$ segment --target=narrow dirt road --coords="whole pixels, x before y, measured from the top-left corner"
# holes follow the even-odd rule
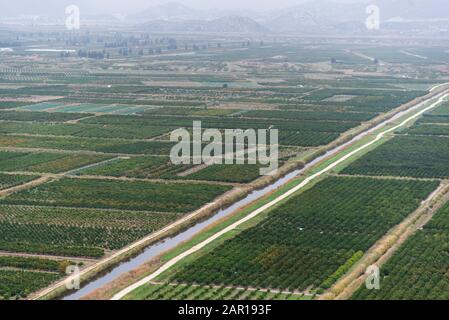
[[[186,257],[197,252],[215,240],[233,230],[267,210],[273,207],[294,194],[322,175],[330,171],[342,163],[366,149],[380,140],[386,135],[394,131],[420,116],[424,113],[434,108],[442,102],[449,95],[445,92],[439,95],[440,96],[436,102],[407,118],[397,125],[378,134],[374,139],[345,155],[318,172],[308,177],[295,187],[241,219],[213,235],[202,242],[170,260],[153,273],[114,295],[111,300],[120,300],[136,289],[154,279]],[[410,112],[411,112],[428,103],[428,100],[411,109]],[[391,119],[384,122],[383,126],[390,124],[392,120]]]

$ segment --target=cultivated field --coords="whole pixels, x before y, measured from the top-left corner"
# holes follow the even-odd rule
[[[165,228],[174,233],[183,228],[171,224],[193,215],[181,226],[186,227],[243,197],[248,192],[273,181],[258,174],[262,164],[226,165],[174,165],[168,156],[175,143],[169,140],[170,132],[179,128],[191,129],[194,121],[201,121],[203,129],[279,129],[280,164],[284,173],[303,166],[309,161],[387,118],[405,104],[428,94],[431,87],[445,81],[440,60],[433,58],[414,66],[416,58],[400,53],[404,46],[393,41],[351,43],[343,39],[316,40],[285,37],[248,39],[242,35],[149,35],[138,30],[96,31],[86,34],[47,30],[41,32],[1,30],[0,43],[7,43],[13,52],[0,52],[0,299],[25,299],[64,277],[67,265],[78,264],[81,269],[92,267],[140,240]],[[332,286],[384,234],[415,210],[449,173],[447,143],[449,116],[447,104],[422,117],[417,123],[344,169],[343,173],[365,177],[330,177],[275,209],[258,222],[209,250],[185,267],[168,275],[162,283],[150,284],[138,292],[142,299],[308,299]],[[71,53],[26,51],[37,47],[70,48]],[[439,56],[436,51],[421,52],[430,46],[406,48],[413,53]],[[378,56],[385,63],[377,64],[352,52]],[[376,176],[395,176],[430,179],[377,179]]]
[[[383,234],[417,208],[420,203],[438,186],[436,182],[405,181],[393,180],[378,180],[366,178],[339,178],[331,177],[321,182],[311,189],[293,198],[269,213],[268,217],[255,226],[240,233],[234,238],[225,242],[209,253],[192,263],[185,266],[177,273],[170,277],[171,281],[185,283],[194,283],[206,285],[226,285],[307,292],[318,292],[328,288],[358,260]]]

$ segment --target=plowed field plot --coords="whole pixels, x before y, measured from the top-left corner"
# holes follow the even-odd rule
[[[194,121],[201,121],[203,128],[234,129],[261,129],[276,128],[281,131],[286,130],[317,131],[315,132],[343,132],[359,125],[361,121],[333,121],[285,120],[275,119],[271,120],[267,119],[246,119],[230,117],[223,117],[219,118],[205,117],[198,118],[192,117],[185,117],[173,116],[169,117],[159,116],[120,116],[106,115],[82,120],[82,123],[109,124],[134,125],[139,125],[143,126],[148,125],[165,125],[169,127],[182,127],[191,128]]]
[[[36,270],[48,272],[54,272],[56,273],[65,271],[60,267],[63,265],[63,261],[52,260],[41,258],[27,257],[5,256],[0,256],[0,268],[4,268],[7,267],[28,270]]]
[[[103,255],[105,250],[116,250],[153,232],[158,230],[183,216],[178,213],[163,213],[142,211],[111,210],[80,208],[72,208],[28,206],[0,205],[0,228],[2,236],[0,243],[0,250],[16,252],[41,253],[72,256],[88,256],[99,257]]]
[[[157,108],[145,111],[146,114],[159,115],[179,115],[200,116],[225,116],[230,115],[238,111],[238,110],[215,109],[193,108],[171,107],[166,107],[162,108]]]
[[[10,101],[0,101],[0,109],[11,109],[19,107],[26,105],[28,104],[24,102]]]
[[[345,121],[330,121],[279,119],[268,119],[228,117],[219,117],[215,118],[207,117],[197,118],[193,117],[165,116],[114,116],[110,115],[108,116],[100,116],[83,120],[82,123],[102,125],[116,125],[118,124],[137,127],[159,127],[164,126],[168,128],[192,128],[193,121],[201,121],[202,128],[235,129],[266,129],[270,128],[279,130],[280,138],[280,144],[309,147],[314,146],[326,145],[342,133],[361,124],[361,121],[355,121],[350,118]],[[350,113],[357,116],[365,114],[355,113]],[[289,110],[284,112],[288,114]],[[340,117],[339,114],[334,117]]]
[[[337,139],[340,135],[339,133],[327,132],[298,131],[279,131],[279,142],[281,145],[290,146],[314,147],[316,146],[325,145]]]
[[[25,121],[48,122],[62,122],[66,121],[79,119],[86,116],[86,114],[66,113],[68,114],[60,113],[36,112],[22,111],[24,112],[14,111],[2,111],[0,114],[0,120],[19,121]]]
[[[449,124],[449,115],[441,114],[434,115],[432,114],[426,114],[418,120],[418,123],[426,123],[431,124],[435,123],[444,124]]]
[[[449,116],[449,104],[447,101],[440,106],[432,111],[431,114],[434,115],[442,115]]]
[[[61,103],[54,103],[48,102],[44,102],[42,103],[34,104],[23,106],[16,109],[30,111],[45,111],[45,110],[57,108],[63,106],[63,104]]]
[[[344,105],[358,107],[353,109],[355,110],[367,112],[385,112],[425,94],[425,91],[383,90],[374,90],[353,88],[355,89],[322,89],[305,96],[304,99],[310,103],[315,102],[321,104],[325,104],[329,103],[335,105]],[[335,101],[325,101],[328,99],[339,95],[354,96],[354,97],[348,100],[339,102]]]
[[[129,299],[144,300],[307,300],[312,298],[299,294],[292,294],[286,293],[239,289],[235,288],[217,287],[212,287],[189,285],[154,284],[149,284],[141,287],[135,291]]]
[[[40,123],[18,122],[3,122],[0,126],[0,133],[5,134],[19,134],[42,135],[69,136],[84,137],[138,139],[148,139],[170,132],[172,128],[155,126],[138,126],[106,125],[69,124],[65,123]]]
[[[111,158],[110,157],[99,155],[87,155],[48,153],[31,153],[9,152],[0,152],[0,171],[9,172],[27,172],[50,173],[60,173],[68,171],[98,162],[104,161]]]
[[[373,118],[377,115],[376,113],[356,112],[337,112],[325,111],[327,112],[319,111],[282,111],[260,110],[256,110],[247,112],[242,116],[250,118],[263,118],[286,119],[309,120],[321,120],[344,121],[365,121],[369,120]]]
[[[182,266],[178,273],[165,275],[171,281],[185,283],[227,285],[296,290],[304,290],[311,287],[316,289],[329,287],[343,274],[381,237],[392,227],[400,222],[417,208],[420,204],[437,187],[439,183],[425,181],[330,177],[308,190],[292,198],[269,213],[267,217],[255,226],[240,232],[234,238],[225,241],[193,261]]]
[[[99,208],[109,208],[131,210],[139,210],[186,213],[196,209],[232,188],[227,186],[196,184],[179,184],[133,181],[123,181],[79,179],[64,179],[42,185],[29,190],[22,191],[6,198],[1,202],[11,204],[18,204],[52,206]]]
[[[189,175],[185,176],[186,179],[201,180],[210,181],[220,181],[234,183],[247,183],[252,181],[258,178],[260,173],[259,169],[262,167],[259,165],[214,165],[207,167]]]
[[[416,135],[437,136],[449,136],[449,123],[445,124],[432,124],[422,123],[418,123],[407,130],[403,132],[410,135]]]
[[[431,220],[422,230],[418,230],[393,256],[381,269],[380,290],[368,290],[363,286],[353,295],[353,299],[414,300],[445,300],[449,299],[449,276],[448,272],[449,258],[448,252],[449,234],[449,204],[440,209],[437,213]]]
[[[92,151],[106,153],[135,154],[169,155],[174,143],[155,141],[132,141],[120,139],[89,138],[67,137],[49,137],[27,136],[14,136],[0,135],[0,147],[19,148],[26,148],[45,149],[79,151]]]
[[[102,113],[109,114],[107,113],[117,114],[128,113],[130,110],[129,106],[123,105],[117,105],[113,104],[109,105],[95,104],[81,104],[75,105],[64,106],[53,111],[58,112],[71,113],[75,112],[90,113]]]
[[[141,126],[119,125],[104,125],[100,126],[92,125],[88,126],[74,136],[85,137],[112,138],[135,139],[146,139],[153,138],[160,135],[167,133],[173,130],[174,128],[163,126]]]
[[[27,271],[7,270],[0,270],[0,300],[6,300],[16,298],[23,298],[27,296],[31,293],[47,286],[60,277],[60,274]]]
[[[397,176],[427,178],[445,178],[449,177],[449,138],[443,137],[407,136],[397,136],[354,162],[341,172],[345,174],[358,175],[383,176]]]
[[[142,157],[124,158],[118,159],[115,161],[84,170],[80,172],[80,175],[94,175],[103,176],[122,177],[146,179],[164,179],[175,178],[177,174],[194,166],[192,165],[173,165],[168,157],[150,157],[144,156]]]
[[[37,176],[31,176],[13,175],[1,174],[0,172],[0,190],[2,190],[10,188],[33,180],[37,178]]]

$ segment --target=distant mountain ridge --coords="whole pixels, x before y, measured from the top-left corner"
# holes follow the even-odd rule
[[[111,14],[111,7],[103,12],[99,3],[107,3],[107,0],[98,0],[98,3],[90,0],[43,0],[38,4],[31,0],[27,0],[30,4],[26,12],[29,16],[33,15],[37,18],[29,18],[21,16],[12,16],[21,23],[36,24],[62,24],[64,20],[64,5],[71,3],[82,6],[83,10],[81,23],[85,25],[124,25],[135,26],[151,32],[214,32],[295,33],[311,34],[318,33],[332,33],[353,34],[366,31],[365,22],[368,16],[366,9],[368,5],[375,4],[380,7],[380,18],[385,30],[389,28],[403,32],[413,32],[416,25],[419,30],[427,29],[436,32],[449,30],[449,23],[432,21],[440,19],[449,21],[449,10],[446,10],[448,0],[370,0],[348,3],[334,2],[338,0],[309,0],[295,6],[265,11],[258,10],[257,6],[247,10],[195,9],[176,2],[170,2],[160,5],[151,6],[134,14],[125,14],[130,10],[125,10],[119,14]],[[9,2],[4,1],[0,6],[0,16],[15,6]],[[10,17],[4,16],[4,20],[0,20],[10,25]],[[421,21],[430,21],[428,25]]]
[[[236,16],[232,16],[230,17],[224,17],[211,20],[152,20],[141,25],[145,30],[155,32],[213,32],[211,33],[230,32],[257,33],[263,33],[269,31],[268,29],[257,22],[249,18]]]
[[[299,31],[329,31],[335,29],[343,31],[345,29],[359,30],[363,25],[368,15],[366,11],[368,5],[377,5],[380,10],[380,19],[385,22],[394,18],[400,18],[404,20],[443,19],[449,19],[449,10],[444,10],[447,5],[447,0],[384,0],[370,1],[359,3],[338,3],[328,0],[319,0],[309,2],[293,7],[276,11],[271,13],[271,18],[268,18],[262,23],[272,30],[288,32]]]
[[[154,6],[152,6],[145,10],[139,13],[128,16],[128,19],[133,20],[141,21],[160,20],[194,20],[201,19],[205,18],[205,13],[199,10],[194,9],[179,3],[174,2],[170,2],[165,4]]]
[[[312,0],[292,7],[264,12],[246,11],[240,16],[225,16],[225,12],[216,11],[212,13],[194,9],[175,2],[171,2],[164,5],[154,6],[136,15],[129,16],[128,19],[143,22],[148,30],[155,31],[176,32],[174,31],[205,32],[287,32],[319,33],[326,32],[354,32],[363,31],[365,21],[368,15],[366,11],[367,6],[374,4],[380,7],[381,21],[387,21],[397,18],[405,20],[415,20],[435,18],[444,19],[449,19],[449,10],[443,10],[447,5],[445,0],[373,0],[355,3],[343,3],[330,0]]]

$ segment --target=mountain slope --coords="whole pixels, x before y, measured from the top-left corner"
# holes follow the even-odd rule
[[[267,32],[268,29],[252,19],[244,17],[232,16],[234,17],[226,17],[210,20],[155,20],[147,22],[141,25],[145,30],[155,32],[211,32],[215,33],[226,32],[259,33]]]
[[[133,20],[143,21],[160,20],[193,20],[200,19],[204,17],[204,15],[201,11],[193,9],[182,4],[174,2],[164,4],[150,7],[140,13],[128,16],[128,19]]]
[[[366,11],[367,6],[373,4],[378,6],[380,10],[380,17],[381,21],[387,21],[393,18],[399,17],[405,20],[444,19],[449,19],[449,10],[445,10],[447,4],[447,0],[378,0],[356,3],[339,3],[329,0],[315,0],[297,6],[272,12],[266,20],[262,23],[274,31],[289,32],[317,32],[353,30],[354,31],[361,30],[368,15]]]

